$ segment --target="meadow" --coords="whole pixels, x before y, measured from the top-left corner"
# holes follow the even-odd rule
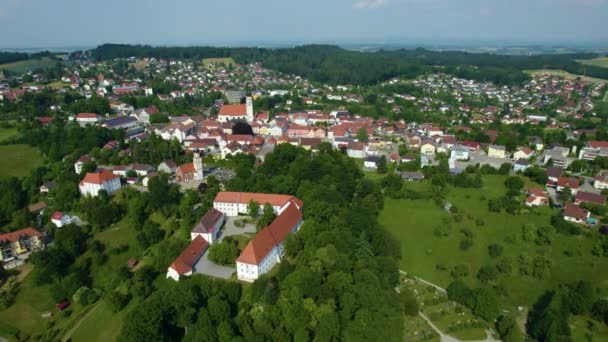
[[[42,157],[36,148],[22,144],[17,144],[13,145],[0,145],[0,178],[14,177],[18,177],[20,178],[28,174],[32,170],[42,165],[43,163]]]
[[[608,68],[608,57],[599,57],[601,58],[597,58],[588,60],[578,60],[577,62],[581,63],[582,64],[588,65],[605,68]]]
[[[12,73],[19,74],[38,69],[46,69],[52,67],[58,62],[48,57],[43,57],[45,58],[27,60],[10,63],[0,65],[0,69],[2,69]]]
[[[504,258],[512,258],[512,273],[499,275],[495,282],[504,289],[501,299],[507,309],[532,305],[545,290],[554,288],[561,283],[585,279],[602,288],[608,288],[608,276],[605,272],[608,267],[608,258],[593,255],[592,251],[598,244],[597,233],[587,232],[577,236],[564,235],[554,232],[550,234],[551,243],[539,245],[532,241],[525,241],[522,232],[522,227],[527,224],[537,227],[550,227],[550,217],[557,212],[546,207],[515,215],[504,212],[492,213],[488,211],[487,201],[505,195],[504,176],[485,176],[482,189],[469,189],[449,187],[446,196],[447,201],[457,207],[461,221],[457,223],[456,215],[447,212],[430,199],[385,199],[384,209],[380,215],[380,223],[386,228],[401,242],[402,250],[401,269],[411,274],[432,282],[444,288],[454,279],[450,272],[458,265],[464,265],[469,273],[463,279],[471,286],[481,286],[476,276],[480,268],[487,265],[495,265]],[[541,279],[519,275],[518,258],[522,257],[532,259],[540,254],[552,262],[548,272]],[[423,194],[431,189],[429,182],[419,183],[405,183],[407,188]],[[500,244],[503,248],[502,256],[493,258],[488,254],[489,244]],[[464,230],[472,233],[472,246],[465,251],[459,246],[464,237]],[[435,232],[442,229],[449,232],[448,236],[439,237]]]
[[[208,66],[213,65],[217,66],[223,64],[227,66],[232,65],[232,66],[236,65],[236,62],[230,57],[226,58],[206,58],[202,60],[202,63],[204,67],[210,67]]]

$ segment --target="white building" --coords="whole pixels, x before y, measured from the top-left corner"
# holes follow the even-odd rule
[[[254,121],[254,116],[253,101],[251,97],[246,97],[246,104],[241,104],[223,105],[220,109],[218,116],[218,121],[223,122],[227,122],[237,120],[245,120],[250,123]]]
[[[84,196],[90,196],[94,197],[97,196],[100,190],[105,190],[108,194],[112,194],[117,191],[121,188],[120,177],[114,174],[110,171],[105,170],[97,173],[87,173],[84,179],[80,182],[79,187],[80,193]]]
[[[280,214],[286,204],[293,200],[297,201],[300,206],[302,206],[302,202],[298,199],[289,195],[271,194],[236,192],[219,192],[213,202],[213,207],[227,216],[232,217],[248,213],[248,206],[250,201],[255,201],[260,205],[261,209],[267,203],[273,207],[275,214]]]
[[[93,125],[102,121],[102,117],[100,115],[93,113],[79,113],[76,117],[76,121],[82,126],[89,125]]]
[[[283,241],[290,233],[296,233],[300,228],[303,221],[302,208],[295,199],[289,201],[275,220],[268,226],[264,228],[250,241],[236,261],[237,273],[237,278],[242,281],[251,282],[255,281],[258,277],[268,272],[277,264],[281,262],[284,254]]]
[[[192,240],[190,244],[170,266],[167,271],[166,278],[171,278],[178,282],[181,276],[190,276],[195,270],[195,265],[207,249],[209,244],[203,237],[198,236]]]
[[[603,190],[604,189],[608,189],[608,173],[604,173],[595,177],[593,185],[595,187],[594,188]]]
[[[225,221],[225,214],[213,208],[212,208],[202,217],[196,225],[191,232],[191,240],[194,240],[196,237],[201,236],[210,244],[214,243],[217,239],[221,228]]]
[[[78,159],[74,165],[74,169],[77,174],[80,174],[82,171],[82,167],[87,163],[92,161],[93,159],[87,155],[83,155]]]

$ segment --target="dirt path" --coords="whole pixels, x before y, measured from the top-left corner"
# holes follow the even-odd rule
[[[72,336],[88,318],[98,309],[102,301],[100,300],[95,306],[94,308],[93,308],[75,324],[75,326],[71,328],[68,332],[61,340],[63,342],[67,342]]]

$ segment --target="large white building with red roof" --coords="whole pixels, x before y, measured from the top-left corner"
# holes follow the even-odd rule
[[[237,274],[238,279],[242,281],[253,282],[261,275],[270,271],[283,258],[283,242],[288,234],[297,232],[303,223],[303,202],[296,197],[288,195],[235,192],[219,192],[214,201],[214,208],[228,216],[235,216],[247,213],[249,201],[254,201],[262,206],[267,203],[271,205],[277,216],[272,223],[258,232],[254,238],[250,241],[236,260]]]
[[[107,170],[95,173],[87,173],[83,180],[79,183],[79,189],[80,193],[84,196],[90,196],[94,197],[98,195],[100,190],[104,190],[110,195],[119,190],[121,187],[120,177],[112,172]]]
[[[250,123],[254,121],[253,101],[251,97],[246,97],[246,104],[240,104],[222,105],[218,113],[218,121],[223,122],[227,122],[237,120],[245,120]]]
[[[185,276],[190,276],[194,272],[194,268],[197,262],[207,249],[210,244],[201,236],[196,236],[175,261],[169,267],[166,277],[179,281],[180,277]]]

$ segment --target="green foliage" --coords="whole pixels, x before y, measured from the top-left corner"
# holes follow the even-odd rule
[[[261,216],[259,218],[256,224],[256,227],[258,231],[269,225],[269,224],[273,222],[276,217],[276,216],[272,207],[269,203],[265,203],[263,207],[263,212]]]
[[[488,247],[488,253],[490,257],[495,258],[496,258],[502,255],[504,248],[502,245],[498,244],[490,244]]]
[[[248,214],[253,218],[257,218],[259,215],[260,208],[260,204],[257,202],[253,200],[250,200],[248,204]]]
[[[406,315],[411,316],[417,316],[419,311],[419,304],[414,293],[408,289],[402,289],[400,293],[400,298],[403,311]]]
[[[118,291],[111,291],[104,298],[108,306],[113,313],[119,312],[129,303],[130,297],[128,294],[124,294]]]
[[[496,324],[496,329],[501,338],[502,342],[523,342],[524,338],[516,321],[514,317],[510,315],[504,315],[499,317]]]
[[[233,265],[240,252],[237,246],[237,242],[229,237],[226,237],[222,242],[218,243],[212,244],[209,250],[209,260],[221,265]]]

